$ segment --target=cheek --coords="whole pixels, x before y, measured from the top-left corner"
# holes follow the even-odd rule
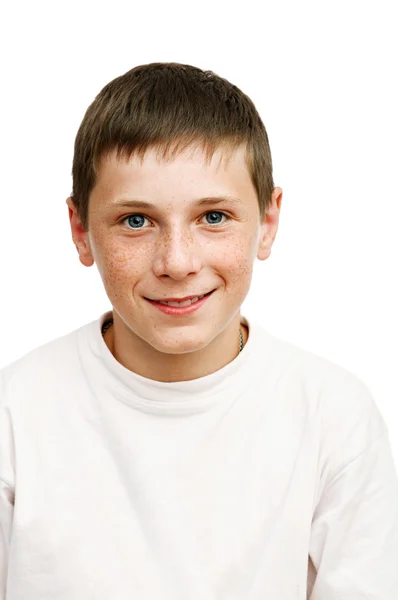
[[[252,249],[243,241],[241,242],[230,246],[222,253],[218,253],[218,265],[224,273],[229,283],[237,287],[246,287],[247,283],[251,278],[253,266],[253,262]]]
[[[113,289],[127,287],[131,288],[135,279],[146,274],[151,267],[152,256],[151,249],[145,244],[138,244],[133,247],[128,244],[111,242],[104,239],[96,246],[95,261],[105,287],[109,291]],[[226,279],[229,285],[244,289],[250,282],[252,274],[254,258],[252,245],[248,245],[247,240],[241,237],[222,244],[217,244],[217,248],[211,247],[204,251],[202,268],[208,268],[213,269]]]
[[[132,248],[122,244],[110,244],[102,246],[101,253],[97,266],[103,280],[105,287],[109,286],[114,287],[121,287],[128,284],[129,288],[134,281],[134,278],[146,271],[148,267],[148,252],[142,248]]]

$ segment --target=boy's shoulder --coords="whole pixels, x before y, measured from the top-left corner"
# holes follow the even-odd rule
[[[10,386],[14,389],[23,389],[28,392],[37,383],[44,385],[47,380],[53,379],[58,375],[67,375],[68,372],[72,373],[74,368],[78,363],[79,350],[78,345],[78,335],[80,330],[92,324],[87,324],[68,333],[51,340],[29,351],[20,357],[0,368],[0,401]]]
[[[374,398],[367,384],[356,374],[340,364],[285,339],[273,335],[259,326],[263,334],[259,336],[267,349],[262,359],[265,378],[267,371],[274,371],[278,376],[278,388],[286,394],[304,398],[311,399],[312,408],[322,415],[326,421],[350,415],[354,418],[368,414],[370,419],[375,416],[383,428],[385,424],[380,421],[381,415]]]
[[[277,391],[277,400],[280,411],[287,416],[293,414],[300,419],[305,419],[317,430],[322,448],[323,456],[334,456],[333,472],[336,473],[352,460],[366,450],[377,440],[388,433],[387,423],[370,389],[360,377],[341,365],[285,340],[271,336],[267,356],[271,361],[270,369],[278,370],[279,364],[278,378],[273,388]],[[273,368],[272,363],[272,353],[279,354],[284,360],[277,360]],[[267,366],[264,361],[264,375],[265,379]]]
[[[259,348],[262,344],[266,351],[263,355],[264,361],[269,361],[276,366],[279,364],[285,373],[289,373],[292,378],[303,383],[308,382],[308,385],[317,386],[322,385],[335,386],[338,390],[339,386],[348,387],[364,384],[355,374],[345,367],[333,361],[284,338],[272,334],[262,326],[257,324],[261,334],[257,336]],[[265,369],[268,365],[264,364]]]

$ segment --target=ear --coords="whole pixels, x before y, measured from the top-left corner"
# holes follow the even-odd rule
[[[67,197],[66,203],[69,208],[69,216],[72,235],[72,238],[78,252],[80,261],[83,265],[88,267],[94,265],[94,260],[91,249],[88,235],[88,231],[86,232],[83,227],[72,197]]]
[[[260,226],[260,234],[257,257],[260,260],[265,260],[270,256],[273,243],[278,229],[280,209],[281,209],[282,195],[283,193],[281,187],[275,187],[272,193],[271,204],[264,217],[264,219]]]

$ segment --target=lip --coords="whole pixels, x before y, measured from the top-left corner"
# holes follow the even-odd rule
[[[145,299],[153,301],[157,302],[161,301],[166,302],[170,301],[171,302],[182,302],[193,299],[194,298],[202,295],[201,293],[199,294],[193,294],[193,295],[181,298],[168,298],[156,299],[152,299],[147,298]],[[211,294],[210,293],[210,292],[206,294],[205,295]]]
[[[155,308],[166,314],[176,316],[181,316],[189,314],[194,312],[200,308],[205,304],[209,297],[213,294],[215,290],[213,290],[202,298],[194,303],[186,307],[174,307],[161,304],[157,301],[152,300],[145,298],[146,302],[147,301]]]

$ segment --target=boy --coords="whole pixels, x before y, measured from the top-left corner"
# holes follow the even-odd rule
[[[82,265],[97,265],[112,308],[96,320],[27,354],[1,370],[0,457],[1,504],[0,509],[0,598],[10,600],[265,600],[395,600],[398,596],[398,481],[385,422],[366,386],[347,370],[269,334],[264,328],[239,312],[249,290],[254,259],[267,260],[277,232],[283,190],[273,184],[271,157],[266,130],[252,101],[235,86],[212,72],[176,63],[155,63],[135,68],[106,85],[88,109],[76,137],[73,165],[73,194],[67,200],[72,236]]]

